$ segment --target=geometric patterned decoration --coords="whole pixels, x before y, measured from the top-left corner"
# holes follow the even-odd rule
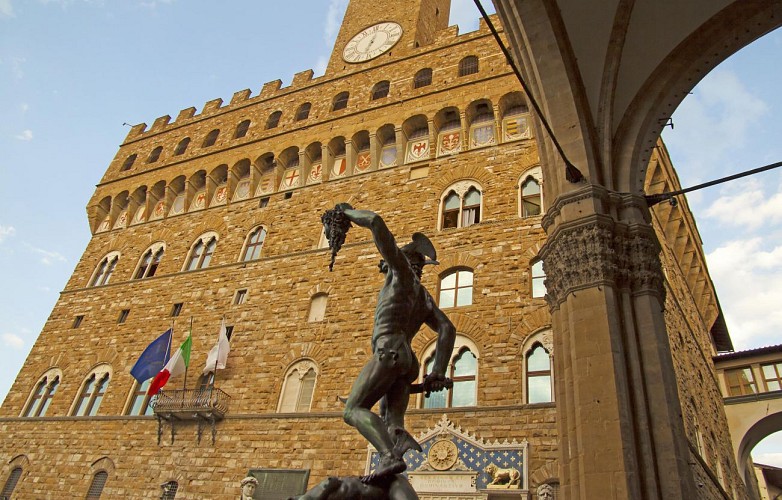
[[[423,451],[409,450],[403,458],[407,466],[406,475],[421,499],[438,497],[447,494],[476,494],[502,491],[515,493],[514,498],[527,498],[528,488],[528,444],[526,440],[520,443],[515,440],[487,442],[454,425],[445,414],[433,429],[429,429],[416,437]],[[369,445],[365,474],[369,474],[376,468],[379,458],[378,452]]]

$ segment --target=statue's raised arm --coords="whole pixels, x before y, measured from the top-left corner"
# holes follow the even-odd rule
[[[341,203],[337,205],[337,209],[343,212],[347,219],[359,226],[369,229],[372,233],[374,242],[386,264],[393,269],[405,269],[408,267],[401,251],[397,246],[393,235],[388,228],[381,216],[374,212],[367,210],[359,210],[352,208],[348,203]]]

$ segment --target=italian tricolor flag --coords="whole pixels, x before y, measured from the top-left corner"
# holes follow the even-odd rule
[[[149,395],[154,395],[158,393],[170,378],[184,373],[189,364],[192,344],[192,338],[190,334],[180,347],[171,357],[167,364],[163,368],[154,378],[151,383],[147,393]]]

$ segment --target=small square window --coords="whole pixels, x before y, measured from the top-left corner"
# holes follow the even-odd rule
[[[178,317],[182,311],[183,303],[174,303],[172,307],[170,315],[172,317]]]
[[[128,316],[130,311],[129,309],[125,309],[121,311],[121,312],[118,319],[118,324],[122,324],[126,322]]]
[[[260,208],[264,208],[268,206],[269,201],[269,197],[265,197],[260,200],[260,205],[259,203]]]
[[[246,300],[247,293],[247,289],[240,289],[242,290],[237,290],[234,300],[234,305],[239,305],[243,304]]]
[[[287,199],[291,199],[293,195],[293,192],[286,192],[284,198]]]
[[[74,319],[72,326],[72,328],[79,328],[84,318],[84,315],[77,315]]]
[[[234,326],[226,326],[226,337],[230,340],[232,336]]]

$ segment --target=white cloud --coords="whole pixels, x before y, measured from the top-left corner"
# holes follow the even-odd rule
[[[20,103],[19,108],[22,113],[26,113],[29,109],[29,104],[25,103]],[[1,1],[3,0],[0,0]]]
[[[33,252],[37,254],[41,257],[40,262],[45,265],[51,265],[56,262],[67,262],[67,259],[61,254],[57,252],[53,251],[49,251],[42,249],[34,247],[28,244],[27,247]]]
[[[31,141],[33,138],[33,134],[31,130],[27,129],[21,132],[21,133],[14,136],[17,140],[26,141]]]
[[[688,96],[673,114],[674,130],[665,129],[664,138],[670,149],[676,152],[678,170],[698,179],[706,177],[713,178],[727,172],[736,172],[744,169],[742,165],[736,165],[735,157],[728,154],[745,146],[753,130],[760,126],[761,118],[770,113],[770,106],[751,92],[733,71],[723,68],[716,68],[699,83],[693,94]],[[692,179],[688,179],[682,183],[689,184]]]
[[[5,346],[10,347],[14,349],[22,349],[25,343],[22,338],[14,334],[9,333],[5,333],[0,336]]]
[[[706,256],[710,273],[717,289],[736,351],[779,343],[779,332],[782,328],[782,310],[779,306],[782,301],[782,287],[778,287],[782,279],[782,241],[772,243],[770,238],[753,237],[749,239],[728,241]]]
[[[14,235],[16,231],[14,227],[12,226],[6,226],[0,225],[0,243],[2,243],[6,238]]]
[[[328,64],[329,55],[333,47],[340,28],[341,22],[347,7],[348,0],[330,0],[327,12],[323,26],[323,42],[324,40],[323,52],[317,58],[313,71],[315,76],[319,76],[325,73],[326,68]]]
[[[738,181],[730,184],[729,188],[723,189],[720,196],[711,203],[703,213],[705,217],[715,219],[722,225],[738,227],[750,231],[773,224],[782,222],[782,187],[778,188],[777,192],[767,197],[763,190],[763,185],[757,178],[744,181]]]
[[[0,0],[0,18],[9,17],[7,18],[14,17],[13,7],[11,1],[12,0]]]

